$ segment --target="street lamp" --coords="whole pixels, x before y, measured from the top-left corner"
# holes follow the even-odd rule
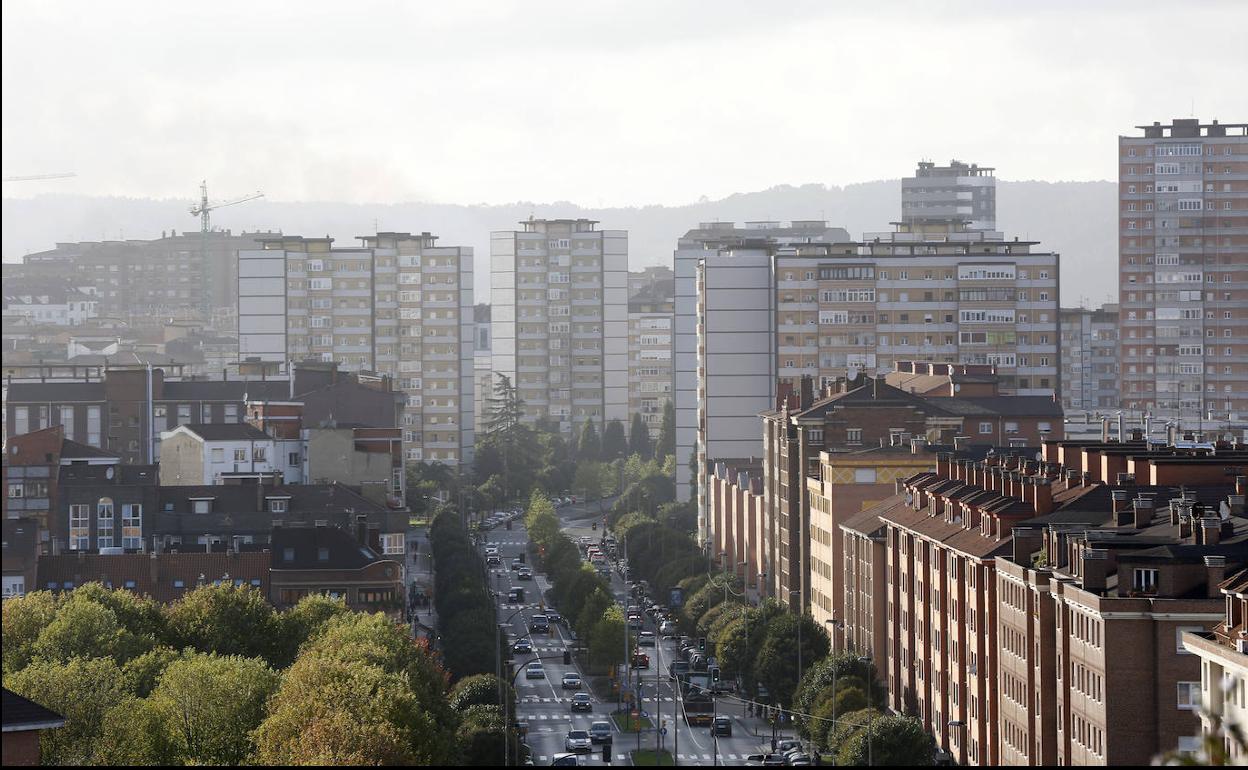
[[[947,722],[947,727],[963,730],[967,729],[967,723],[964,721],[959,719],[957,720],[951,720]],[[961,737],[958,741],[959,755],[964,754],[964,749],[965,741]]]
[[[866,694],[868,711],[871,707],[871,686],[873,678],[871,675],[871,667],[872,660],[870,656],[859,656],[858,662],[867,666],[867,683],[866,681],[867,690]],[[869,766],[873,766],[873,752],[871,730],[871,724],[872,720],[870,715],[867,716],[867,732],[868,762]]]
[[[802,629],[804,617],[804,607],[799,615],[797,656],[798,664],[798,682],[800,683],[803,673],[802,650]],[[789,593],[791,601],[794,596],[800,597],[801,590],[791,590]]]

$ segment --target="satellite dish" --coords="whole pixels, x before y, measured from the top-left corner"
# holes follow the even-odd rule
[[[106,467],[106,479],[113,480],[115,471],[112,466]]]

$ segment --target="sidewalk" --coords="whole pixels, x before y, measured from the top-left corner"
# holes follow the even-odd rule
[[[427,527],[408,529],[406,540],[405,557],[405,570],[408,598],[407,616],[414,637],[434,639],[433,648],[437,648],[437,617],[431,600],[427,605],[413,607],[411,603],[413,585],[417,586],[417,591],[423,589],[431,598],[434,584],[432,556],[427,535]]]

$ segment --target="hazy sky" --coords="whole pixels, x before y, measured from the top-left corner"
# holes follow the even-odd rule
[[[65,2],[4,0],[3,9],[3,175],[76,171],[78,179],[3,185],[6,197],[56,192],[190,198],[206,177],[216,198],[261,189],[278,200],[490,202],[570,200],[587,205],[675,204],[785,183],[845,183],[906,175],[918,158],[974,160],[1010,179],[1080,180],[1114,178],[1114,140],[1137,124],[1191,115],[1230,122],[1248,121],[1248,1],[1114,2],[1055,0],[1040,2],[696,2],[470,2],[463,0],[392,2]]]

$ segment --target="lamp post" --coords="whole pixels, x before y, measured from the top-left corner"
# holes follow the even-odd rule
[[[867,703],[868,711],[871,707],[871,686],[873,678],[870,667],[872,660],[869,656],[862,656],[858,658],[858,662],[868,666],[867,673]],[[872,717],[868,714],[867,721],[867,736],[868,758],[868,765],[873,767],[873,752],[871,730]]]
[[[798,665],[798,682],[800,683],[803,673],[802,648],[802,629],[804,617],[804,606],[799,614],[797,655]],[[791,600],[795,595],[800,598],[801,590],[793,590],[789,592]]]
[[[947,723],[947,727],[963,730],[967,729],[967,723],[962,720],[952,720]],[[963,738],[959,738],[958,743],[959,751],[959,755],[963,755],[965,742]]]
[[[832,703],[832,726],[833,732],[835,732],[837,719],[836,708],[837,676],[837,668],[834,664],[833,669],[832,690],[833,694]],[[835,629],[843,629],[844,625],[843,621],[832,619],[828,619],[823,622],[831,626]],[[832,761],[835,763],[835,756]]]

